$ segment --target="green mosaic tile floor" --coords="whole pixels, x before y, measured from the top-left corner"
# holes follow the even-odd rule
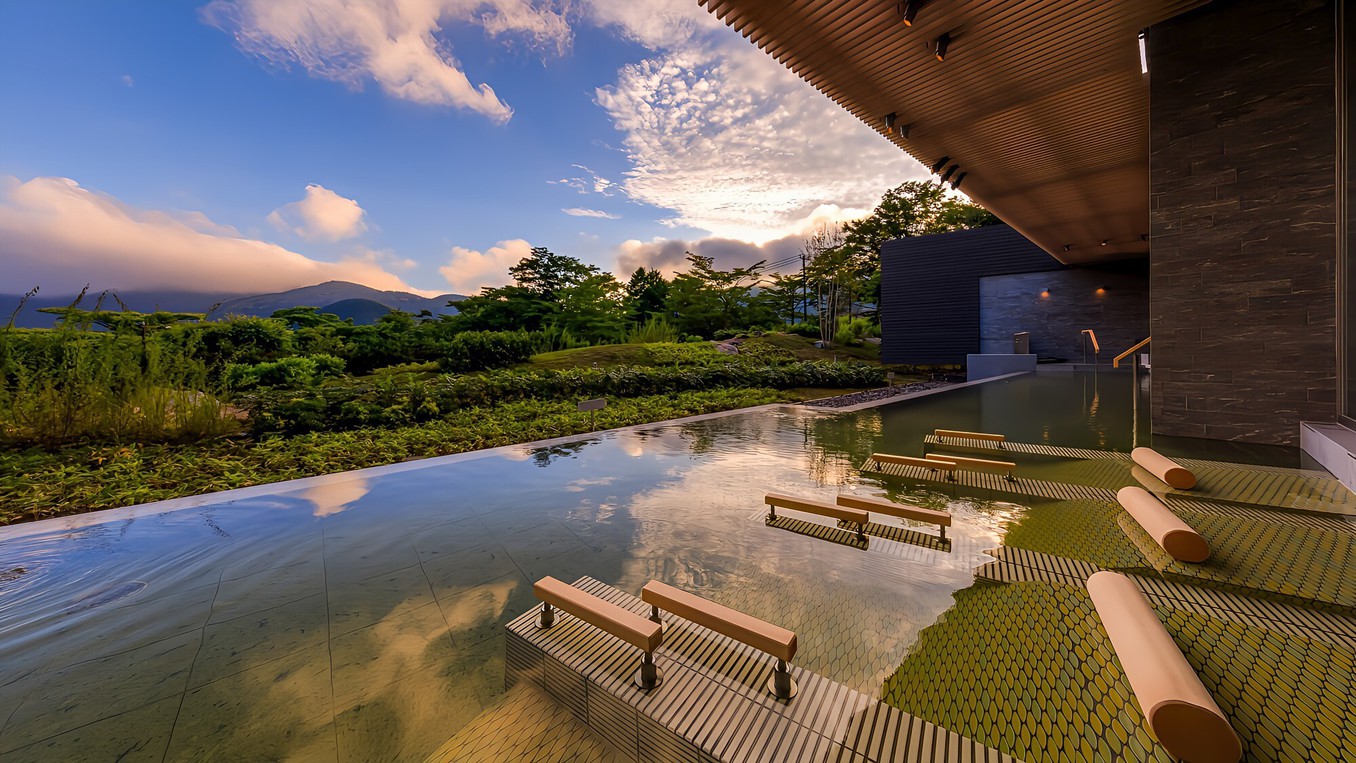
[[[911,654],[881,688],[884,702],[1033,763],[1068,760],[1172,760],[1148,732],[1141,712],[1087,594],[1080,586],[1040,582],[998,584],[982,582],[956,595],[956,606],[923,633]],[[1356,686],[1352,679],[1356,649],[1272,631],[1195,612],[1158,605],[1159,616],[1243,739],[1246,760],[1329,761],[1356,759]]]
[[[1279,508],[1276,473],[1253,480],[1236,467],[1211,463],[1212,475],[1235,475],[1239,480],[1208,495],[1168,494],[1168,505],[1211,542],[1213,558],[1201,565],[1173,561],[1115,502],[1085,498],[1025,499],[1031,508],[1012,520],[993,561],[978,568],[976,585],[954,595],[955,605],[923,632],[898,670],[883,683],[881,698],[901,709],[1033,763],[1068,760],[1172,760],[1147,731],[1142,714],[1082,583],[1098,568],[1133,572],[1167,629],[1243,739],[1246,761],[1356,761],[1356,572],[1356,521],[1345,517]],[[1133,475],[1126,463],[1111,459],[1079,462],[1067,472],[1079,482],[1109,490]],[[1279,476],[1324,490],[1325,508],[1351,503],[1318,475],[1286,473]],[[1249,505],[1232,499],[1267,491],[1267,502]],[[934,482],[898,476],[892,485]]]

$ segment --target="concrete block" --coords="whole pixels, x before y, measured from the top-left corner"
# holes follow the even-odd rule
[[[967,373],[967,381],[974,381],[1013,373],[1026,372],[1035,372],[1037,364],[1037,356],[1033,354],[1018,355],[1012,354],[968,354],[966,363]]]

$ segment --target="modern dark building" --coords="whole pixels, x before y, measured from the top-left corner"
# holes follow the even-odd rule
[[[1148,272],[1143,258],[1077,267],[1064,265],[1010,227],[1001,225],[887,242],[881,249],[883,353],[884,362],[906,364],[964,364],[969,353],[998,354],[1014,352],[1014,334],[1026,333],[1030,352],[1047,361],[1066,360],[1111,363],[1114,348],[1126,348],[1148,336]],[[1082,332],[1092,328],[1102,349],[1100,356]]]
[[[1152,336],[1152,428],[1158,434],[1289,445],[1299,444],[1356,485],[1356,459],[1334,443],[1356,450],[1356,436],[1340,426],[1356,419],[1356,194],[1352,192],[1353,64],[1349,51],[1356,10],[1342,0],[1117,0],[1108,2],[963,0],[923,2],[812,2],[790,5],[774,0],[705,0],[704,5],[788,67],[995,214],[1065,269],[1020,268],[1020,245],[960,247],[966,236],[1001,235],[985,232],[887,244],[883,253],[886,357],[910,362],[955,362],[959,352],[1002,344],[1011,317],[1047,309],[1031,295],[1049,291],[1050,307],[1067,295],[1069,314],[1048,310],[1050,337],[1032,337],[1038,354],[1068,356],[1068,331],[1081,323],[1098,330],[1105,351],[1120,352],[1132,341]],[[1120,297],[1136,266],[1148,276],[1145,316]],[[965,331],[942,332],[933,318],[908,314],[928,301]],[[950,300],[928,296],[915,278],[955,287]],[[1088,276],[1084,267],[1114,267],[1120,274]],[[1110,310],[1119,326],[1102,328]],[[899,337],[900,329],[934,337]]]

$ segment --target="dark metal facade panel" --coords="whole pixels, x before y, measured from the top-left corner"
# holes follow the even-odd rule
[[[980,352],[980,277],[1057,270],[1064,266],[1005,224],[971,230],[888,241],[881,248],[881,286],[882,360],[887,363],[940,364],[963,364],[967,354]]]

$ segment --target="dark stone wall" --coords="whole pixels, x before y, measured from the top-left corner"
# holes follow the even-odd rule
[[[887,363],[938,364],[964,364],[966,354],[980,352],[980,278],[985,276],[1057,270],[1064,266],[1005,224],[969,230],[889,241],[881,247],[881,286],[882,360]]]
[[[1320,1],[1220,0],[1151,28],[1148,37],[1151,102],[1151,242],[1152,417],[1154,433],[1278,444],[1297,444],[1301,420],[1333,421],[1336,409],[1334,5]]]
[[[985,277],[980,280],[981,353],[1007,353],[1012,351],[1012,334],[1019,331],[1030,331],[1030,350],[1042,358],[1062,358],[1077,362],[1084,359],[1082,329],[1093,329],[1101,346],[1100,362],[1109,364],[1116,355],[1149,335],[1147,262],[1142,261],[1118,267],[1074,268],[1052,272]],[[1049,297],[1040,296],[1048,289]]]

